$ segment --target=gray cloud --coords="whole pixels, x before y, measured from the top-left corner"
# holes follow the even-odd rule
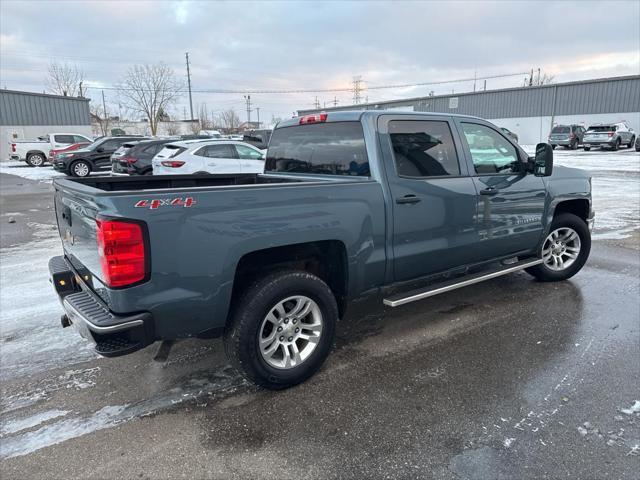
[[[0,5],[1,47],[2,51],[1,82],[3,87],[40,91],[44,88],[44,70],[51,59],[78,64],[86,73],[88,83],[98,86],[116,85],[130,64],[164,62],[173,67],[177,75],[184,76],[184,51],[191,52],[193,89],[276,89],[347,87],[353,75],[360,75],[371,85],[406,83],[469,77],[521,71],[539,67],[555,75],[558,81],[614,75],[640,73],[640,4],[636,2],[455,2],[154,2],[16,2],[4,0]],[[253,100],[261,109],[261,117],[286,116],[298,108],[309,108],[316,94],[267,95],[255,93]],[[470,82],[461,84],[364,92],[373,101],[425,94],[432,89],[439,93],[472,89]],[[232,107],[243,112],[242,95],[195,93],[194,104],[206,103],[210,111]],[[520,85],[522,77],[488,81],[489,88]],[[350,103],[350,93],[337,93],[341,104]],[[334,94],[317,94],[321,102],[333,100]],[[116,92],[106,91],[110,103],[117,103]],[[186,103],[186,96],[175,108],[180,115]]]

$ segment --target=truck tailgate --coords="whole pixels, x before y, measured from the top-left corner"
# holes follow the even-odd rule
[[[96,240],[96,223],[97,207],[91,196],[68,191],[56,183],[55,202],[56,219],[65,255],[78,272],[102,283],[102,275]],[[89,281],[89,285],[95,289],[96,285]]]

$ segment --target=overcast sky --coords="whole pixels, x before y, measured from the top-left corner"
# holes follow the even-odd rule
[[[354,76],[362,76],[364,87],[451,80],[523,72],[539,68],[563,81],[640,73],[640,1],[619,2],[507,2],[260,2],[122,1],[102,2],[16,1],[0,1],[0,81],[3,88],[43,92],[47,65],[52,60],[77,64],[85,73],[85,84],[96,87],[113,87],[132,64],[166,62],[181,80],[186,80],[184,52],[190,52],[193,90],[228,89],[236,90],[348,88]],[[295,109],[312,108],[316,97],[329,105],[336,96],[340,105],[351,104],[351,92],[289,94],[251,94],[254,105],[260,108],[261,121],[290,116]],[[370,102],[416,96],[473,90],[473,81],[460,83],[363,91]],[[234,108],[246,120],[243,94],[216,94],[196,92],[193,97],[195,111],[204,102],[211,112]],[[488,89],[523,85],[524,74],[487,81]],[[182,117],[189,100],[183,95],[174,108],[174,116]],[[117,91],[105,90],[108,104],[117,105]],[[92,88],[88,96],[98,100],[100,89]]]

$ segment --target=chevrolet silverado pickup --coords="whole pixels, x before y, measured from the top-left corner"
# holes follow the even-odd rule
[[[263,174],[67,178],[54,180],[56,213],[64,254],[49,260],[50,277],[64,308],[63,326],[73,325],[104,356],[124,355],[156,342],[191,337],[209,338],[222,336],[228,358],[250,381],[275,390],[303,382],[320,368],[331,348],[336,324],[350,300],[370,293],[391,308],[524,269],[540,281],[561,281],[579,272],[590,252],[592,224],[591,179],[581,169],[554,167],[552,146],[541,142],[532,158],[497,127],[479,118],[439,114],[375,111],[343,111],[302,116],[281,122],[271,136]]]

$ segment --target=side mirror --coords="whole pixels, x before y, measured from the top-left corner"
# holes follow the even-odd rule
[[[539,143],[536,147],[533,170],[535,176],[543,177],[546,176],[551,176],[553,169],[553,150],[550,144],[544,143]]]

